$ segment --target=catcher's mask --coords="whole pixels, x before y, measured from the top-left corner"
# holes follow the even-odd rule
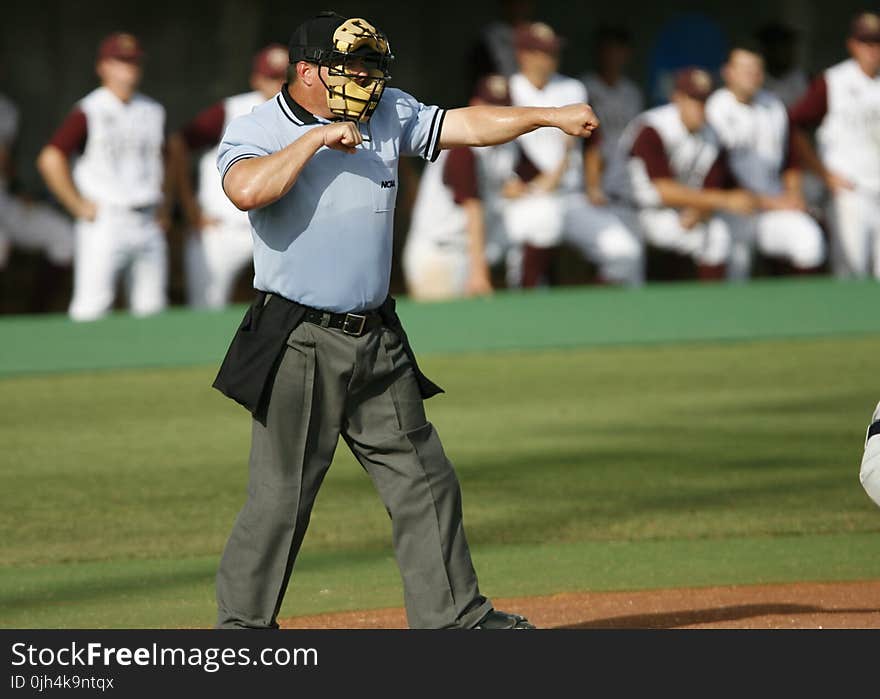
[[[310,47],[308,39],[303,34],[303,45],[291,49],[290,61],[305,60],[328,68],[327,78],[320,78],[326,89],[329,110],[337,117],[352,121],[367,122],[377,107],[390,76],[390,68],[393,58],[387,38],[369,22],[360,18],[345,19],[338,15],[328,13],[318,16],[317,20],[342,19],[329,38],[330,47]]]

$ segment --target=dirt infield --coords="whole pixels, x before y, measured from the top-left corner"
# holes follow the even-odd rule
[[[880,628],[880,580],[839,583],[802,583],[779,585],[737,586],[628,592],[592,593],[562,593],[550,596],[493,600],[497,608],[524,614],[540,628],[590,629],[595,628],[726,628],[763,629]],[[333,629],[406,628],[404,611],[401,607],[290,618],[279,621],[282,628],[317,629]]]

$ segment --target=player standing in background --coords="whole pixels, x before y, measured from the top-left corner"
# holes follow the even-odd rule
[[[560,212],[552,197],[541,190],[542,182],[533,178],[527,185],[518,175],[524,156],[516,142],[479,148],[461,147],[441,151],[436,161],[427,163],[423,172],[403,254],[403,267],[409,293],[417,300],[436,300],[492,293],[490,268],[503,261],[511,248],[509,231],[524,231],[517,238],[546,226],[556,229],[560,224],[550,222]],[[480,79],[470,105],[510,106],[508,82],[501,74]]]
[[[713,93],[706,105],[707,118],[727,152],[730,168],[738,184],[756,195],[760,211],[751,216],[734,217],[732,224],[733,243],[728,268],[728,278],[743,279],[749,277],[753,246],[768,256],[784,259],[800,272],[815,271],[825,260],[825,242],[820,227],[807,213],[801,189],[801,174],[798,161],[793,151],[787,111],[779,98],[762,88],[764,75],[762,58],[757,50],[747,45],[734,45],[722,70],[725,86]]]
[[[216,167],[217,147],[227,126],[233,119],[246,114],[279,92],[286,75],[288,63],[287,48],[280,44],[272,44],[262,49],[253,59],[250,81],[252,91],[225,99],[204,110],[185,126],[169,138],[169,148],[174,165],[176,189],[190,230],[184,256],[188,305],[202,308],[221,308],[229,304],[236,277],[252,261],[253,247],[251,228],[247,214],[237,209],[224,194]],[[189,170],[189,154],[197,149],[208,149],[200,158],[198,170],[198,196],[194,195]]]
[[[726,155],[715,132],[706,122],[705,103],[712,91],[712,78],[706,71],[698,68],[685,68],[677,71],[670,103],[646,111],[627,127],[622,137],[609,179],[612,196],[635,209],[635,216],[646,240],[654,246],[693,257],[701,279],[719,279],[723,277],[731,248],[730,223],[722,213],[750,214],[755,210],[756,197],[748,191],[728,188],[730,177]]]
[[[554,246],[563,241],[571,244],[596,265],[601,281],[637,285],[642,281],[642,249],[637,237],[606,207],[601,184],[602,164],[598,136],[585,141],[570,138],[557,130],[541,129],[522,136],[516,140],[527,157],[542,175],[559,180],[554,194],[561,213],[557,218],[561,224],[555,231],[547,227],[534,231],[524,240],[514,241],[523,244],[522,286],[537,286],[548,268]],[[588,100],[582,81],[557,74],[562,39],[545,23],[533,23],[517,28],[515,35],[520,71],[510,79],[510,88],[513,105],[521,106],[558,107]]]
[[[75,218],[74,290],[69,312],[74,321],[94,320],[106,314],[113,305],[117,276],[126,271],[130,305],[133,314],[146,315],[159,312],[166,306],[167,246],[163,227],[167,227],[167,197],[162,196],[166,181],[163,159],[165,111],[160,104],[136,91],[142,76],[143,49],[134,35],[119,32],[107,36],[99,46],[96,69],[102,85],[80,100],[41,152],[36,163],[50,190]]]
[[[601,154],[606,165],[614,158],[618,142],[625,128],[644,108],[644,101],[640,88],[624,74],[632,53],[631,36],[625,28],[603,25],[595,33],[595,48],[596,70],[585,74],[582,79],[587,89],[587,96],[602,125]]]
[[[842,277],[880,277],[880,14],[862,13],[853,20],[847,42],[850,58],[827,69],[811,83],[807,93],[791,110],[790,115],[802,157],[820,175],[830,191],[832,199],[828,214],[832,235],[832,265],[834,273]],[[818,126],[816,133],[818,157],[807,134],[807,130]]]
[[[47,265],[41,272],[38,287],[41,298],[35,300],[36,307],[31,310],[41,310],[52,294],[55,282],[60,279],[59,268],[68,268],[72,260],[74,237],[72,227],[68,219],[48,205],[26,201],[13,194],[10,189],[14,175],[13,152],[18,133],[19,113],[14,103],[4,95],[0,95],[0,271],[7,266],[9,256],[13,247],[45,252]]]

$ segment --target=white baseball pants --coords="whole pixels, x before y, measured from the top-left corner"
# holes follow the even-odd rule
[[[796,210],[775,210],[762,212],[751,216],[727,216],[731,222],[732,246],[727,275],[730,280],[746,280],[750,274],[753,252],[756,247],[763,254],[771,257],[784,259],[797,269],[813,269],[825,261],[826,247],[821,229],[816,221],[805,212]]]
[[[634,285],[642,284],[644,274],[642,245],[637,236],[620,219],[611,207],[597,207],[591,204],[584,194],[574,192],[565,194],[531,196],[513,200],[504,213],[511,240],[518,245],[526,243],[538,247],[550,247],[566,241],[597,266],[599,273],[605,281]]]
[[[670,208],[659,208],[655,209],[643,209],[636,212],[635,216],[645,240],[656,247],[689,256],[699,264],[709,266],[717,266],[727,263],[731,250],[731,232],[729,222],[723,216],[715,216],[690,228],[683,227],[680,221],[680,214],[678,210]]]
[[[74,282],[73,295],[69,310],[70,317],[77,321],[96,320],[109,312],[113,305],[117,280],[121,273],[125,275],[129,307],[134,315],[143,316],[160,312],[167,304],[166,294],[167,276],[167,245],[165,235],[157,221],[154,208],[142,211],[105,206],[100,206],[95,221],[77,221],[75,225]]]
[[[253,258],[253,239],[249,222],[220,222],[202,228],[200,232],[191,234],[186,243],[184,257],[188,305],[193,307],[217,309],[225,307],[230,301],[236,279]]]
[[[459,245],[443,245],[430,241],[408,243],[404,248],[402,262],[407,288],[413,299],[425,301],[444,300],[463,297],[466,293],[470,269],[470,260],[466,249]]]
[[[603,280],[633,286],[641,285],[644,280],[644,259],[643,246],[637,235],[623,222],[612,207],[598,207],[591,204],[584,194],[571,193],[561,196],[564,206],[563,239],[578,249],[584,257],[596,265]]]
[[[858,190],[844,190],[833,195],[829,210],[829,223],[832,229],[832,269],[836,276],[843,277],[868,277],[880,278],[880,194],[873,194]]]

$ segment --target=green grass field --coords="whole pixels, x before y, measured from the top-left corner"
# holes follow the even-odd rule
[[[426,405],[463,482],[465,522],[484,592],[493,596],[735,583],[880,578],[880,514],[858,485],[858,469],[865,425],[880,395],[874,382],[880,333],[809,338],[423,355],[423,368],[449,391]],[[0,627],[121,627],[210,626],[213,622],[213,577],[223,544],[245,493],[249,424],[247,413],[210,388],[214,365],[5,376],[0,381],[4,417],[0,429],[4,449],[0,463]],[[389,521],[368,479],[342,444],[321,493],[282,615],[401,604],[401,587],[391,552]]]

